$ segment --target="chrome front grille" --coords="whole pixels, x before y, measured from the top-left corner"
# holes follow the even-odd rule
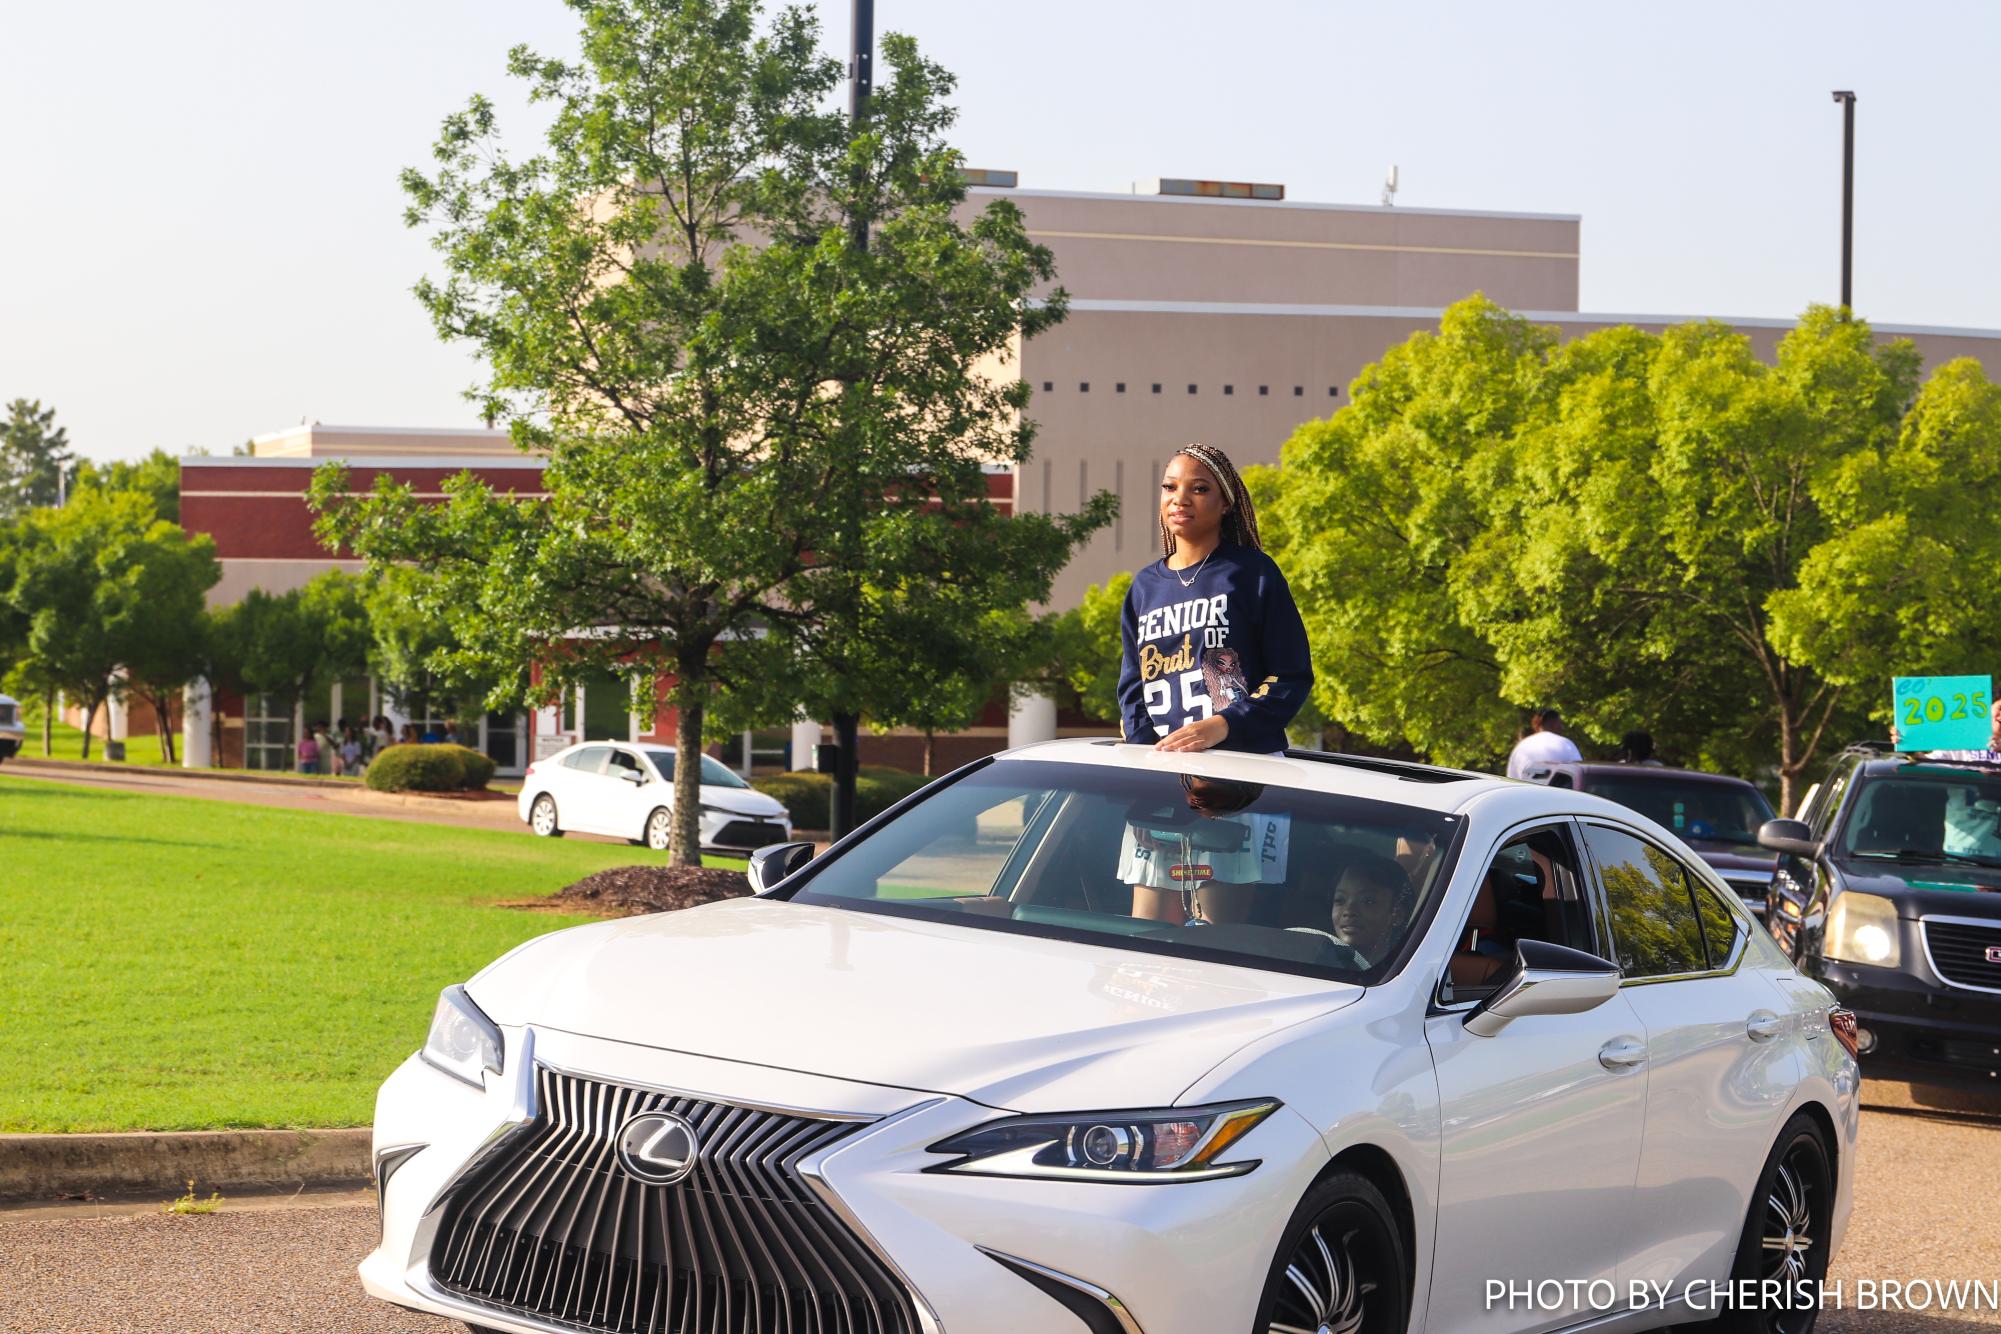
[[[432,1279],[442,1288],[471,1301],[568,1327],[621,1334],[916,1334],[919,1324],[907,1290],[800,1175],[800,1161],[856,1131],[859,1124],[743,1107],[602,1081],[541,1067],[537,1072],[539,1116],[453,1188],[443,1205],[431,1258]],[[635,1114],[671,1112],[693,1125],[701,1145],[691,1174],[671,1185],[655,1185],[628,1172],[617,1153],[619,1131]]]
[[[1935,971],[1948,983],[1964,988],[2001,992],[2001,959],[1990,958],[1989,951],[2001,949],[2001,919],[1986,920],[1963,918],[1928,916],[1921,920],[1925,948]]]

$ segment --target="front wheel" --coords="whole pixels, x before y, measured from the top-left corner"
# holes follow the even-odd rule
[[[529,822],[531,829],[538,837],[561,837],[563,833],[558,824],[556,806],[552,797],[545,793],[536,797],[531,805]]]
[[[1709,1334],[1811,1334],[1818,1317],[1817,1295],[1830,1261],[1830,1226],[1833,1214],[1833,1179],[1823,1134],[1812,1119],[1802,1113],[1787,1123],[1767,1161],[1753,1193],[1731,1276],[1733,1290],[1765,1280],[1782,1286],[1758,1291],[1780,1294],[1740,1310],[1732,1310],[1694,1328]]]
[[[649,849],[664,852],[671,849],[672,821],[671,812],[664,808],[656,808],[649,816],[645,825],[644,842]]]
[[[1408,1320],[1405,1245],[1381,1190],[1366,1178],[1345,1170],[1328,1177],[1308,1192],[1287,1227],[1258,1308],[1252,1334],[1403,1334]]]

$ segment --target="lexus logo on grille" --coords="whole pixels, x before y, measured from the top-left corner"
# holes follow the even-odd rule
[[[619,1160],[629,1173],[643,1180],[659,1184],[672,1184],[685,1178],[694,1168],[699,1151],[699,1142],[693,1126],[681,1116],[664,1112],[650,1112],[637,1115],[627,1121],[619,1133],[617,1149]]]
[[[1987,963],[2001,964],[2001,946],[1989,946],[1984,953]]]

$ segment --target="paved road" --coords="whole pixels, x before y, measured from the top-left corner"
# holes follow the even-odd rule
[[[352,1268],[375,1241],[374,1209],[366,1196],[339,1196],[289,1203],[231,1203],[212,1216],[176,1217],[154,1212],[91,1217],[69,1212],[0,1214],[0,1330],[12,1334],[108,1334],[144,1330],[226,1334],[447,1334],[456,1326],[372,1302],[361,1295]],[[2001,1163],[2001,1128],[1920,1115],[1868,1111],[1864,1117],[1857,1213],[1832,1278],[1953,1279],[2001,1280],[2001,1240],[1994,1225],[1986,1175]],[[1825,1313],[1818,1328],[1825,1334],[1981,1334],[2001,1326],[2001,1316],[1991,1312],[1942,1315],[1847,1311]]]

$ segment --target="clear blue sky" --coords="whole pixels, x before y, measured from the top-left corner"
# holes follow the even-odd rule
[[[1993,169],[2001,109],[1990,86],[2001,49],[2001,5],[1689,1],[1672,6],[1242,0],[1229,6],[1183,0],[878,0],[878,28],[908,31],[960,78],[958,139],[973,165],[1019,169],[1026,187],[1120,190],[1160,174],[1284,181],[1293,199],[1374,202],[1388,164],[1402,167],[1401,204],[1583,214],[1582,305],[1592,311],[1784,316],[1837,295],[1840,116],[1830,89],[1859,91],[1856,293],[1860,312],[1878,322],[2001,327],[2001,174]],[[99,459],[231,444],[300,421],[441,426],[475,424],[459,393],[478,374],[465,349],[440,344],[407,289],[433,259],[422,235],[403,228],[397,169],[424,161],[440,118],[476,90],[495,95],[511,125],[531,125],[502,68],[510,44],[567,52],[574,26],[559,0],[364,0],[329,6],[243,0],[0,6],[0,400],[26,395],[53,404],[80,452]],[[846,49],[848,4],[820,0],[830,47]]]

